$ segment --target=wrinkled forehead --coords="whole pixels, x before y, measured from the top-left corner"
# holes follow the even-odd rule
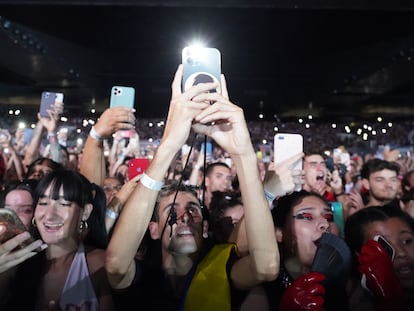
[[[305,161],[310,162],[323,162],[324,160],[322,156],[317,154],[313,154],[305,157]]]

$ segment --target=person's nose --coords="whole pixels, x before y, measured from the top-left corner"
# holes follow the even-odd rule
[[[320,231],[325,232],[329,231],[330,224],[329,223],[325,217],[321,216],[319,222],[319,227]]]
[[[178,217],[177,218],[180,222],[185,223],[185,224],[189,222],[191,217],[190,214],[186,211],[184,212],[183,213],[183,214]]]

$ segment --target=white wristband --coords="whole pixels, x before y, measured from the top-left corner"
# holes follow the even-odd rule
[[[118,213],[111,210],[112,209],[107,208],[106,211],[106,216],[107,216],[112,219],[114,219],[114,220],[118,218],[119,214]]]
[[[104,140],[104,138],[97,133],[94,127],[95,126],[92,126],[89,134],[92,138],[98,141],[100,141],[100,142]]]
[[[142,185],[151,190],[158,191],[160,191],[164,185],[164,183],[160,181],[157,181],[151,178],[145,173],[143,173],[140,178],[140,180],[139,180]]]

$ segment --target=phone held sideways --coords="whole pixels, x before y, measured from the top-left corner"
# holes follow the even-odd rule
[[[4,234],[0,234],[0,243],[3,243],[17,235],[26,231],[27,229],[18,216],[15,211],[7,208],[0,208],[0,224],[6,227],[6,231],[2,233]],[[24,241],[20,247],[23,247],[33,242],[35,240],[32,238]]]

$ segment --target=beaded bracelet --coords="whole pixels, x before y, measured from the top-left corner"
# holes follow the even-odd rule
[[[151,190],[158,191],[162,190],[161,189],[164,185],[164,183],[160,181],[157,181],[148,176],[146,173],[143,173],[140,178],[140,183],[147,188]]]
[[[89,134],[92,138],[96,140],[101,142],[102,141],[105,139],[97,133],[94,127],[95,126],[92,126],[90,131]]]
[[[111,210],[112,209],[107,208],[106,211],[106,216],[107,216],[112,219],[114,219],[114,220],[118,218],[119,214],[118,213]]]

